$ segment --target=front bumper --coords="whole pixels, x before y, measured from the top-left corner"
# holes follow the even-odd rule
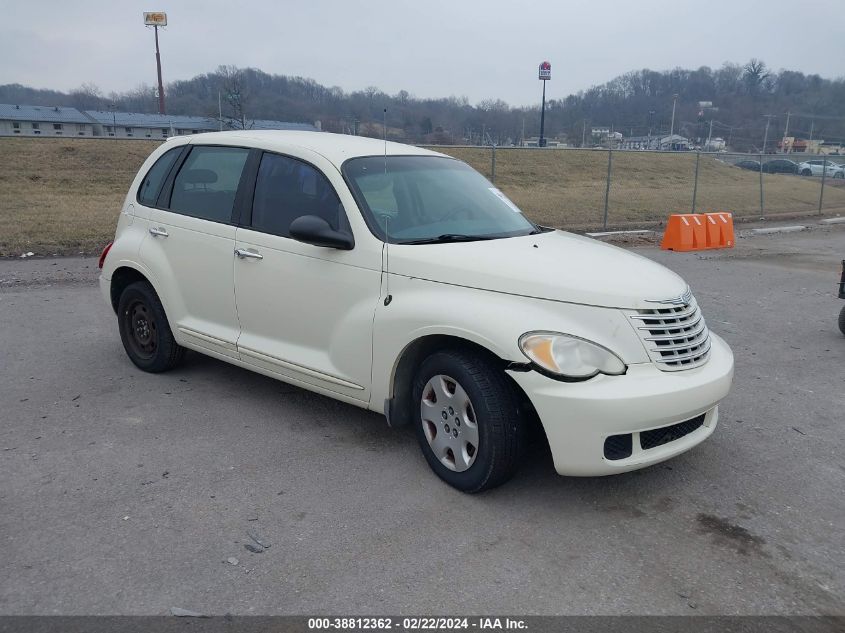
[[[570,383],[556,381],[534,371],[509,373],[525,392],[536,410],[545,430],[557,472],[562,475],[591,476],[619,473],[644,467],[666,460],[690,449],[712,434],[718,422],[718,404],[729,392],[733,375],[733,356],[729,346],[719,337],[712,333],[710,359],[702,366],[685,371],[665,372],[650,363],[630,365],[624,376],[600,376],[584,382]],[[704,423],[697,429],[679,439],[645,450],[640,447],[639,433],[689,420],[705,413]],[[608,436],[633,433],[632,452],[628,458],[608,460],[604,454],[604,443]]]

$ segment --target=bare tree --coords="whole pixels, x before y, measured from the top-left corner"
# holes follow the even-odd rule
[[[246,114],[249,97],[245,71],[233,65],[222,65],[216,70],[222,81],[221,94],[222,99],[229,107],[229,112],[222,113],[223,123],[233,129],[247,129],[252,125],[247,123]]]
[[[101,109],[103,100],[103,95],[100,89],[94,83],[83,83],[81,86],[71,91],[70,95],[73,106],[80,110],[96,110]]]
[[[761,88],[767,85],[767,81],[770,74],[764,62],[753,57],[743,68],[743,73],[742,77],[747,93],[754,95],[759,93]]]

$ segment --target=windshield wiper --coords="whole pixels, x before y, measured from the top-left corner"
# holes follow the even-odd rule
[[[473,235],[448,233],[446,234],[442,234],[436,237],[427,238],[398,242],[401,244],[407,244],[411,245],[416,244],[432,244],[454,242],[466,242],[486,240],[497,239],[493,236]]]

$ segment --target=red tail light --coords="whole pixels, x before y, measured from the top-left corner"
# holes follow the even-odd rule
[[[99,257],[98,266],[101,270],[103,268],[105,260],[110,250],[113,245],[113,242],[110,242],[104,249]]]

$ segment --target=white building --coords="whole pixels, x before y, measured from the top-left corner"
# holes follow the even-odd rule
[[[74,108],[0,104],[0,136],[45,136],[159,139],[174,135],[189,135],[232,128],[214,118],[177,115],[164,115],[90,110],[82,112]],[[310,124],[258,119],[246,119],[245,124],[248,129],[276,129],[317,131],[317,126]]]
[[[76,109],[68,107],[56,107],[4,104],[0,104],[0,136],[14,136],[89,137],[94,136],[94,122]]]
[[[634,136],[623,139],[620,145],[621,149],[636,150],[686,151],[690,149],[691,145],[689,139],[680,135],[674,134],[672,135]],[[714,142],[722,139],[712,139]],[[722,141],[722,148],[724,148],[724,141]]]
[[[710,139],[704,145],[702,149],[705,151],[710,151],[714,152],[723,151],[726,149],[726,143],[724,139],[720,137],[715,137]]]
[[[97,136],[124,138],[161,139],[176,135],[187,135],[220,130],[220,123],[215,119],[211,118],[174,115],[167,115],[88,110],[84,114],[90,118],[97,126],[95,131]]]

